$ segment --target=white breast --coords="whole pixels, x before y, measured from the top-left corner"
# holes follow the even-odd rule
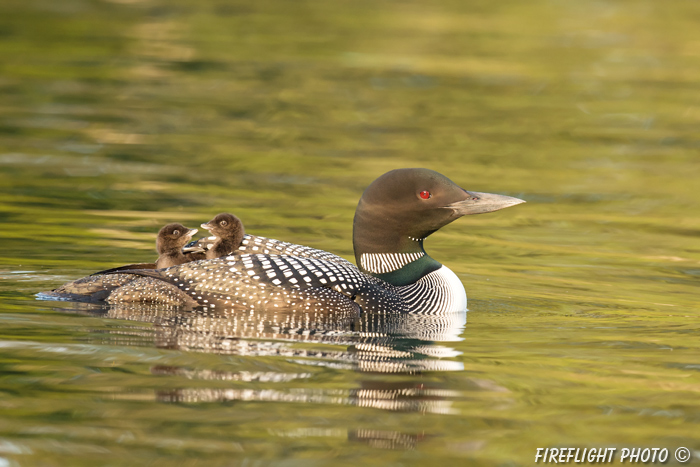
[[[415,283],[404,287],[400,287],[400,296],[409,303],[410,309],[418,313],[437,314],[467,311],[467,299],[465,290],[460,280],[450,269],[443,265],[441,268],[426,275]]]

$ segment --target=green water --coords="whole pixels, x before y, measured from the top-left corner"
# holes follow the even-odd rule
[[[693,449],[691,465],[700,463],[700,306],[700,136],[700,4],[693,1],[363,1],[5,0],[0,3],[0,445],[0,465],[277,465],[532,465],[537,447],[669,448],[671,466],[676,447]],[[324,249],[352,260],[351,226],[354,208],[364,187],[390,168],[419,166],[437,170],[467,189],[518,196],[529,203],[495,213],[461,219],[428,238],[426,249],[461,277],[469,298],[469,314],[441,320],[375,317],[353,322],[333,317],[289,317],[282,327],[253,315],[229,320],[164,309],[114,310],[35,300],[34,294],[109,266],[154,260],[154,234],[168,221],[194,227],[224,210],[241,216],[248,232]]]

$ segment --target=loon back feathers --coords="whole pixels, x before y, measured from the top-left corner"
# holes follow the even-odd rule
[[[191,306],[195,304],[218,310],[285,310],[290,309],[314,312],[349,311],[361,311],[378,313],[419,311],[423,313],[438,314],[446,310],[461,311],[466,309],[466,302],[454,297],[450,287],[461,284],[452,272],[445,268],[424,276],[413,284],[401,287],[394,286],[362,272],[347,261],[336,262],[314,258],[258,254],[246,254],[230,256],[196,263],[189,263],[163,270],[128,271],[129,274],[143,276],[112,293],[107,301],[113,303],[153,301],[153,278],[161,281],[159,292],[164,295],[157,300],[167,304]]]
[[[238,247],[228,255],[258,254],[291,256],[298,257],[319,259],[334,262],[340,262],[352,265],[350,262],[341,257],[329,252],[301,245],[249,234],[245,234]],[[207,237],[198,240],[190,244],[194,248],[209,249],[213,247],[217,237]]]
[[[113,303],[149,301],[228,310],[291,309],[315,311],[345,310],[352,311],[440,313],[466,310],[466,295],[462,283],[453,272],[426,254],[422,241],[432,233],[463,215],[489,212],[518,204],[525,201],[505,196],[466,191],[436,172],[425,169],[399,169],[387,173],[375,180],[364,192],[359,202],[353,223],[353,243],[358,268],[342,258],[324,251],[246,234],[233,255],[184,264],[163,270],[118,272],[119,277],[131,275],[132,279],[111,279],[110,284],[126,282],[110,291],[106,301]],[[71,291],[70,284],[65,284],[62,290]],[[155,294],[153,282],[158,284]]]
[[[111,295],[108,301],[112,303],[132,302],[140,294],[141,280],[156,278],[173,286],[180,292],[172,292],[170,299],[186,304],[192,300],[205,307],[228,310],[256,310],[291,309],[327,312],[335,310],[359,311],[360,307],[369,311],[404,311],[400,297],[391,287],[381,287],[383,281],[361,273],[351,263],[291,256],[256,254],[244,254],[187,264],[159,271],[131,271],[130,273],[145,276],[135,281],[129,289],[123,288]]]

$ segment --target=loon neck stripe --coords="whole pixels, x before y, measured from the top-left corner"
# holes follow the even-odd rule
[[[425,255],[424,251],[409,253],[363,253],[360,257],[360,264],[361,268],[370,273],[375,274],[383,274],[395,271],[405,266],[410,263],[419,259]]]
[[[389,283],[396,286],[402,286],[414,283],[426,275],[443,267],[443,265],[424,253],[418,259],[407,264],[399,269],[385,273],[372,273],[372,275]]]

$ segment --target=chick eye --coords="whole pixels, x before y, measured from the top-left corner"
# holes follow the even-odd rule
[[[176,229],[176,230],[173,231],[173,235],[179,235],[180,233],[180,231]]]
[[[430,199],[432,195],[431,194],[429,191],[424,190],[419,193],[420,198],[425,200]]]
[[[227,221],[223,220],[220,223],[221,226],[225,226],[229,223]]]

